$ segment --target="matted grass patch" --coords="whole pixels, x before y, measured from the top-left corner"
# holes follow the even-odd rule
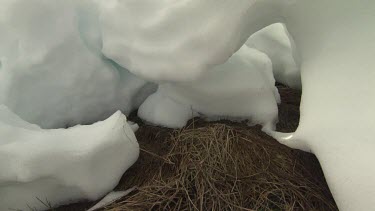
[[[312,155],[288,148],[279,144],[274,140],[261,132],[259,127],[248,127],[241,124],[205,123],[199,122],[181,130],[172,131],[169,136],[159,136],[163,139],[156,140],[160,146],[169,146],[168,152],[158,155],[151,149],[143,149],[143,153],[152,156],[160,162],[156,166],[140,165],[138,170],[149,174],[143,178],[139,178],[140,187],[133,194],[106,208],[106,210],[207,210],[337,210],[325,181],[319,165]],[[125,179],[130,179],[131,169]],[[143,177],[139,173],[137,177]]]

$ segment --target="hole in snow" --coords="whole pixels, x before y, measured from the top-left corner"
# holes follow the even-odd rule
[[[291,132],[295,132],[298,126],[300,117],[300,112],[301,90],[294,89],[279,83],[276,83],[276,87],[278,88],[281,99],[281,103],[278,107],[279,111],[278,113],[279,117],[279,121],[277,125],[277,131],[282,132],[288,133]]]

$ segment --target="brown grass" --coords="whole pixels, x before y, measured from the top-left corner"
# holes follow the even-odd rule
[[[259,128],[249,128],[239,124],[230,126],[220,123],[212,123],[195,129],[192,125],[186,129],[175,131],[159,145],[170,146],[169,152],[164,155],[156,155],[144,149],[145,153],[158,159],[161,164],[154,173],[149,176],[134,194],[106,208],[111,211],[124,210],[337,210],[318,166],[314,166],[318,171],[313,175],[309,166],[305,165],[304,161],[300,159],[301,153],[277,144],[269,137],[259,132]]]

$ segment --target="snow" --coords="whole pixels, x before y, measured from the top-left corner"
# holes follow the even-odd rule
[[[224,119],[241,120],[249,119],[251,124],[260,124],[274,127],[277,120],[277,102],[279,98],[272,72],[272,63],[266,55],[254,49],[251,49],[245,45],[225,63],[216,67],[202,75],[199,79],[189,82],[161,83],[157,92],[150,96],[141,106],[138,111],[138,116],[151,123],[168,127],[176,128],[180,128],[186,125],[187,121],[193,117],[198,116],[204,117],[210,120]]]
[[[266,6],[278,8],[280,3],[268,0],[262,1],[249,0],[223,1],[218,2],[213,0],[202,1],[194,0],[187,1],[163,0],[159,1],[149,0],[133,0],[121,1],[111,0],[100,7],[100,24],[103,37],[103,47],[102,51],[106,56],[135,74],[149,80],[158,81],[189,81],[197,78],[215,64],[223,63],[234,53],[239,49],[248,38],[249,34],[242,33],[246,29],[243,18],[259,26],[251,32],[255,32],[276,21],[273,11],[261,10]],[[261,25],[257,24],[260,15],[267,18],[269,24]],[[256,2],[253,7],[249,6]],[[224,51],[221,49],[229,49]]]
[[[128,123],[130,127],[133,131],[134,133],[139,129],[139,125],[137,123],[130,121],[126,122]]]
[[[68,129],[43,130],[22,120],[4,106],[0,106],[0,112],[0,193],[0,210],[6,210],[10,209],[25,210],[32,208],[38,210],[44,210],[48,208],[42,203],[49,204],[53,207],[82,199],[96,200],[115,187],[123,174],[137,159],[139,154],[139,146],[132,130],[126,121],[126,117],[118,111],[105,121],[86,126],[78,126]]]
[[[154,92],[155,86],[135,76],[128,71],[103,56],[101,52],[102,45],[99,24],[99,16],[96,6],[90,1],[61,1],[39,0],[0,0],[2,11],[0,22],[0,79],[0,104],[4,104],[26,121],[37,124],[44,128],[57,128],[82,124],[88,124],[108,117],[117,110],[121,110],[126,114],[137,108],[150,93]]]
[[[0,103],[10,108],[14,113],[2,108],[0,114],[0,206],[25,202],[42,209],[26,190],[33,191],[42,198],[48,196],[53,203],[61,203],[82,198],[96,199],[112,189],[119,176],[138,156],[135,140],[132,131],[121,114],[117,113],[108,120],[89,126],[79,126],[65,130],[43,130],[39,128],[55,128],[98,121],[119,110],[127,114],[145,101],[138,114],[151,123],[181,128],[188,118],[198,115],[209,118],[248,118],[255,123],[264,124],[264,130],[286,145],[312,152],[318,157],[331,190],[340,210],[368,210],[375,201],[375,143],[372,139],[375,135],[375,96],[373,92],[375,81],[375,56],[374,27],[375,1],[327,0],[306,1],[300,0],[239,0],[235,1],[165,0],[96,0],[68,1],[46,0],[0,0]],[[300,71],[303,91],[300,123],[296,133],[282,134],[273,130],[277,100],[270,69],[272,65],[277,80],[294,87],[300,87],[299,75]],[[258,31],[273,23],[283,23],[288,31],[279,26]],[[155,85],[145,80],[157,82],[159,87],[156,93],[148,97],[155,89]],[[134,153],[129,159],[121,156],[130,152]],[[108,167],[116,172],[105,175]],[[243,48],[235,54],[245,43],[252,48]],[[259,67],[259,63],[267,63],[266,67]],[[54,191],[57,187],[62,188],[58,193]],[[104,165],[113,161],[113,166]],[[32,125],[19,118],[38,125]],[[82,175],[90,179],[84,181]],[[47,140],[54,144],[45,144]],[[59,193],[64,193],[65,199]]]
[[[118,200],[127,195],[136,189],[134,187],[124,191],[115,191],[111,192],[108,194],[100,201],[88,210],[86,211],[92,211],[97,210],[111,204],[112,203]]]
[[[284,23],[295,43],[295,50],[292,43],[292,53],[294,60],[300,68],[303,88],[300,125],[294,134],[276,134],[268,127],[264,130],[278,137],[282,143],[313,152],[318,157],[335,200],[341,210],[367,210],[375,201],[375,170],[374,135],[375,97],[373,93],[375,81],[375,61],[373,57],[375,53],[375,30],[372,26],[374,22],[375,1],[325,0],[308,1],[298,0],[249,0],[227,1],[174,1],[131,0],[127,1],[115,1],[101,13],[102,30],[105,35],[103,49],[104,54],[137,75],[157,81],[187,81],[198,78],[216,65],[225,63],[246,41],[250,35],[273,23]]]
[[[280,23],[277,23],[270,25],[250,36],[246,43],[247,46],[254,48],[264,53],[271,59],[272,63],[274,76],[276,81],[289,86],[293,88],[300,89],[302,88],[301,81],[301,77],[299,67],[295,57],[296,52],[293,39],[290,36],[284,25]]]

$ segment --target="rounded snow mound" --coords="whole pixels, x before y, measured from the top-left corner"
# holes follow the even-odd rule
[[[14,209],[19,210],[26,210],[30,208],[40,210],[49,208],[43,204],[49,204],[53,207],[70,202],[84,199],[95,200],[107,193],[115,187],[123,174],[137,159],[139,155],[139,146],[132,129],[128,124],[125,116],[118,111],[106,120],[91,125],[81,126],[65,129],[43,130],[22,120],[2,105],[0,109],[0,133],[2,137],[0,141],[0,210]]]

